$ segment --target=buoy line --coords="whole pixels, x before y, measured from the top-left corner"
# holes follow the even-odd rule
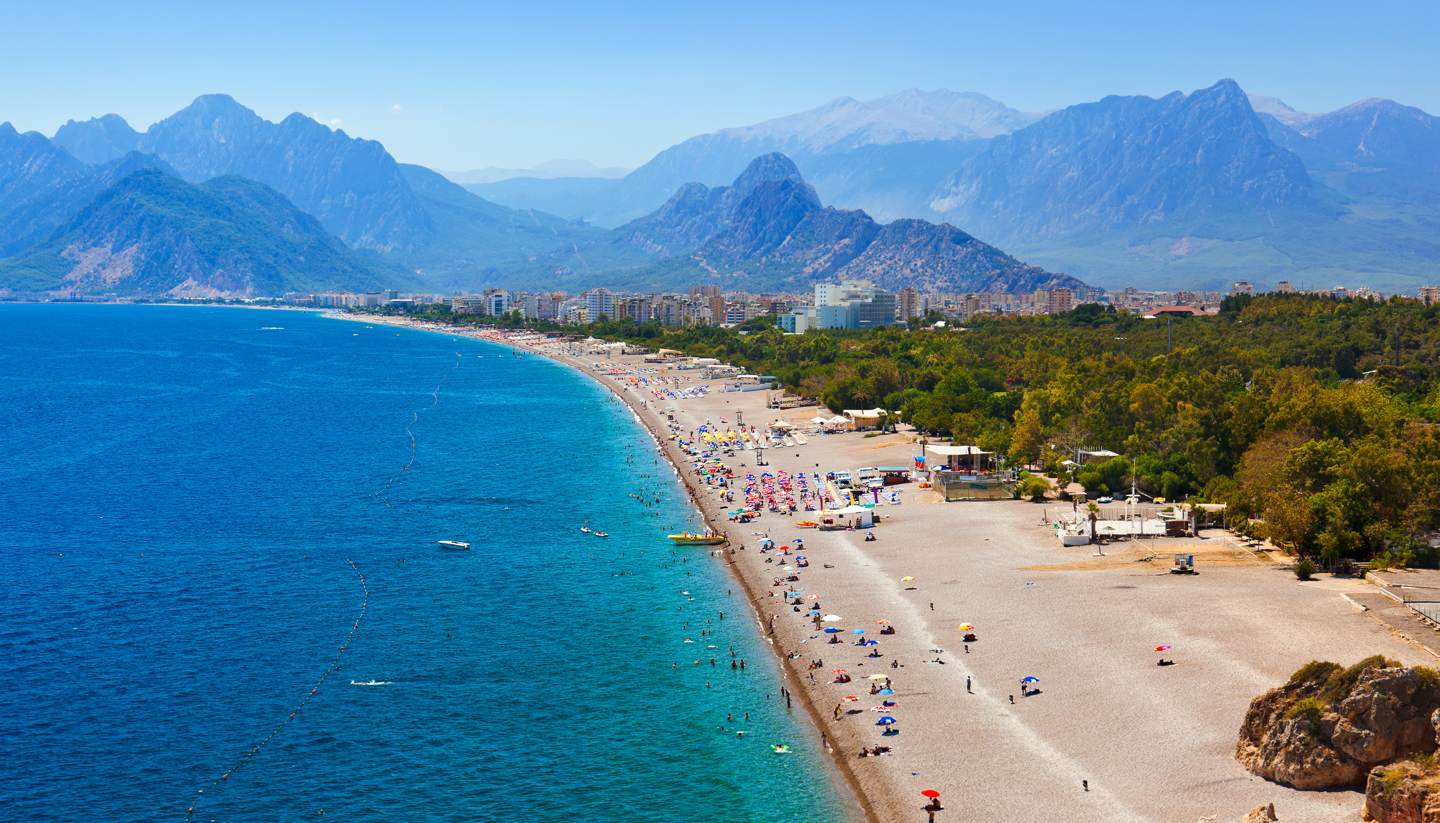
[[[362,592],[362,596],[357,615],[343,642],[307,693],[297,702],[287,716],[278,722],[263,739],[243,752],[218,776],[208,784],[208,788],[220,788],[242,766],[258,755],[264,748],[282,732],[285,728],[316,695],[329,676],[339,669],[343,656],[353,642],[367,611],[369,593],[366,579],[355,562],[347,557],[346,563],[355,574]],[[185,811],[186,821],[193,821],[197,807],[204,798],[206,787],[199,787],[194,798]]]
[[[400,471],[388,479],[383,488],[376,492],[374,496],[382,498],[383,504],[388,508],[394,507],[389,498],[389,492],[397,481],[412,469],[417,460],[418,446],[414,431],[422,413],[431,410],[437,406],[441,390],[451,374],[459,368],[462,358],[461,352],[456,352],[456,360],[453,366],[445,372],[432,390],[432,401],[429,406],[412,411],[412,417],[405,429],[409,442],[409,458]]]

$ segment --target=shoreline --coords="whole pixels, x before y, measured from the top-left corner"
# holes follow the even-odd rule
[[[327,312],[323,316],[341,320],[375,323],[446,335],[464,336],[534,355],[568,368],[603,388],[622,403],[654,442],[657,449],[673,470],[707,527],[726,536],[724,565],[744,594],[761,639],[774,655],[780,667],[781,683],[804,709],[814,732],[820,736],[820,745],[833,769],[836,786],[845,791],[860,813],[856,819],[871,823],[883,823],[872,794],[827,732],[823,715],[810,690],[804,688],[796,663],[799,658],[791,658],[773,631],[767,631],[761,597],[755,585],[736,561],[734,545],[744,546],[744,535],[736,533],[736,524],[721,516],[721,509],[696,486],[693,475],[685,469],[686,462],[650,407],[639,404],[633,396],[595,374],[582,362],[562,353],[549,351],[488,334],[484,330],[468,333],[428,327],[410,318],[379,315],[361,315]]]
[[[766,443],[764,470],[753,448],[715,453],[739,478],[764,471],[798,474],[908,464],[917,450],[907,434],[820,434],[807,428],[817,407],[770,410],[763,392],[724,392],[725,381],[643,358],[515,330],[453,327],[414,318],[334,314],[341,318],[485,340],[580,371],[627,405],[682,481],[705,524],[728,537],[714,557],[724,557],[781,664],[780,683],[810,716],[835,767],[827,770],[852,817],[869,821],[925,821],[921,791],[939,790],[953,819],[1094,821],[1232,820],[1271,802],[1284,820],[1354,821],[1364,801],[1360,792],[1305,792],[1262,780],[1235,759],[1236,732],[1253,698],[1285,682],[1312,658],[1350,663],[1378,653],[1405,663],[1431,664],[1430,655],[1360,602],[1380,596],[1368,581],[1323,576],[1306,583],[1221,530],[1186,539],[1161,537],[1112,542],[1102,551],[1061,545],[1051,527],[1052,507],[1011,500],[949,504],[911,484],[876,509],[875,541],[848,530],[806,531],[796,522],[816,515],[765,512],[748,525],[729,521],[723,487],[690,471],[696,460],[671,437],[692,440],[703,426],[764,428],[778,417],[804,436]],[[850,637],[887,623],[892,630],[869,655],[855,642],[835,643],[802,615],[801,597],[820,605]],[[863,701],[873,678],[894,679],[893,724],[883,733]],[[802,536],[809,566],[796,573],[784,553],[755,550],[761,533],[782,545]],[[1199,575],[1170,575],[1169,552],[1193,553]],[[1155,644],[1173,644],[1178,666],[1156,668]],[[893,744],[884,756],[855,756],[878,743]],[[1033,674],[1044,688],[1016,689]],[[856,679],[837,677],[844,666]]]

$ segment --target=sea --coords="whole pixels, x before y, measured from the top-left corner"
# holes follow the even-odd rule
[[[734,581],[704,549],[672,549],[663,535],[700,522],[676,477],[631,413],[604,389],[565,366],[482,341],[289,311],[190,306],[0,304],[0,691],[0,820],[87,821],[831,821],[855,817],[799,707],[786,709],[778,667]],[[443,551],[438,540],[469,541],[470,551]]]

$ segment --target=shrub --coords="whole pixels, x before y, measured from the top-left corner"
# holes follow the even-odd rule
[[[1321,697],[1329,703],[1335,703],[1347,697],[1362,674],[1369,669],[1394,667],[1399,666],[1398,662],[1388,659],[1381,655],[1372,655],[1342,670],[1331,674],[1321,691]]]
[[[1307,697],[1299,700],[1287,709],[1286,716],[1291,718],[1303,720],[1313,727],[1319,723],[1325,707],[1319,699],[1312,697]]]
[[[1402,768],[1395,768],[1391,767],[1382,771],[1379,781],[1382,794],[1387,796],[1392,794],[1400,788],[1406,780],[1407,776],[1407,771]]]
[[[1316,566],[1314,562],[1308,558],[1302,558],[1295,564],[1294,573],[1297,578],[1302,581],[1307,581],[1312,578],[1316,570]]]
[[[1343,667],[1336,663],[1329,661],[1312,660],[1302,666],[1293,673],[1287,683],[1293,685],[1303,683],[1311,683],[1318,685],[1325,683],[1333,674],[1342,671]]]
[[[1031,474],[1021,479],[1016,488],[1017,497],[1027,498],[1035,502],[1043,502],[1049,489],[1049,483],[1045,478]]]

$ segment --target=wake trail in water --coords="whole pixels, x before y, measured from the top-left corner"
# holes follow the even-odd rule
[[[208,787],[213,790],[223,786],[236,771],[255,757],[293,721],[304,707],[315,698],[320,688],[333,673],[339,669],[344,655],[350,647],[366,614],[370,594],[365,576],[354,561],[347,558],[346,563],[356,575],[362,596],[357,615],[336,654],[328,663],[310,689],[293,707],[286,717],[273,727],[267,736],[238,756],[219,776],[212,780]],[[196,789],[195,797],[185,812],[186,821],[193,821],[197,807],[205,797],[206,786]]]
[[[462,361],[461,352],[455,352],[456,359],[452,367],[443,374],[434,387],[431,394],[432,400],[429,405],[412,411],[411,418],[405,429],[409,442],[409,458],[400,471],[389,478],[381,489],[373,494],[388,508],[393,508],[389,493],[397,482],[415,466],[418,454],[418,445],[414,430],[424,412],[434,409],[438,404],[441,390],[450,377],[459,367]]]

